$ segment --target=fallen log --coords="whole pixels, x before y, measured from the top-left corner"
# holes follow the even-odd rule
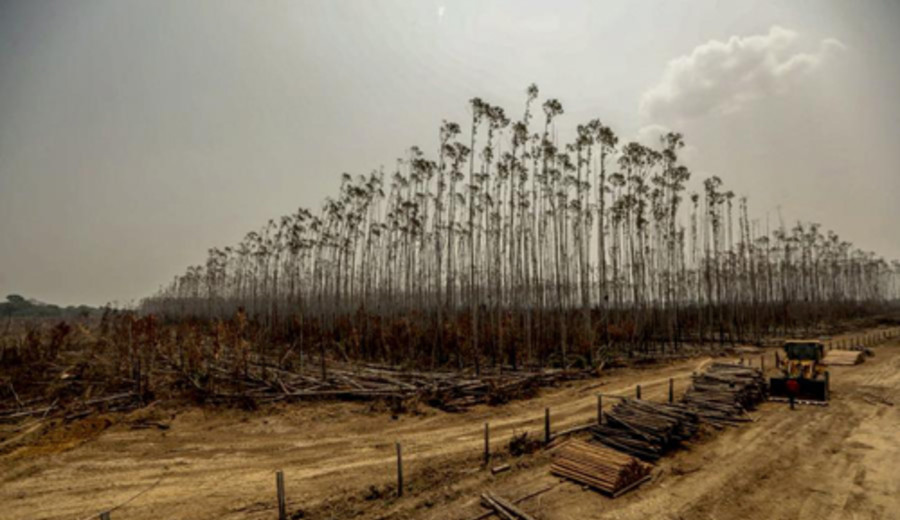
[[[502,472],[509,471],[512,467],[508,464],[501,464],[503,465],[496,466],[491,468],[491,473],[495,475]]]
[[[527,500],[535,497],[551,490],[555,488],[559,484],[554,484],[549,486],[542,488],[517,499],[512,502],[515,506]],[[495,514],[495,511],[492,509],[471,519],[472,520],[483,520]]]
[[[486,492],[481,495],[482,499],[482,504],[493,509],[501,518],[505,518],[511,520],[536,520],[520,509],[511,502],[497,495],[490,492]]]

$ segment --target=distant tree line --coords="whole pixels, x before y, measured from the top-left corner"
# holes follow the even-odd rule
[[[58,305],[42,303],[34,300],[30,300],[18,294],[12,294],[7,296],[5,302],[0,303],[0,317],[39,317],[66,318],[85,317],[100,312],[100,309],[84,305],[63,307]]]
[[[734,195],[717,176],[705,179],[699,192],[686,191],[691,172],[679,159],[684,137],[673,131],[662,136],[657,147],[620,142],[613,130],[597,119],[577,126],[574,142],[559,144],[555,127],[565,110],[556,98],[539,103],[537,86],[529,86],[519,119],[512,120],[504,109],[474,97],[465,136],[461,124],[445,121],[439,128],[434,156],[414,145],[389,172],[381,169],[356,178],[344,173],[338,196],[327,199],[319,213],[302,208],[247,234],[238,245],[211,249],[205,264],[191,267],[142,303],[142,310],[170,320],[227,318],[239,312],[270,331],[271,340],[338,356],[436,366],[548,364],[592,363],[617,349],[678,349],[682,343],[756,341],[766,334],[781,333],[882,310],[899,296],[900,264],[861,250],[815,223],[771,224],[750,218],[747,198]]]

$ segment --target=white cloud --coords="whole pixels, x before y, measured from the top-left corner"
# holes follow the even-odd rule
[[[660,142],[660,138],[672,130],[668,127],[660,124],[650,124],[642,127],[637,131],[636,141],[646,146],[658,147]]]
[[[733,36],[726,42],[712,40],[698,46],[690,53],[670,61],[660,83],[646,92],[641,101],[641,113],[648,120],[676,123],[708,114],[726,114],[736,112],[754,100],[767,96],[785,92],[796,79],[807,74],[846,48],[840,41],[830,38],[823,40],[815,51],[805,52],[798,49],[798,35],[793,31],[775,26],[766,34],[743,37]]]

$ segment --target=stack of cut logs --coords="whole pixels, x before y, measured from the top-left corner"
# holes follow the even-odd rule
[[[558,449],[553,458],[551,473],[594,488],[615,497],[636,486],[648,478],[652,467],[630,456],[608,448],[573,439]]]
[[[656,461],[667,451],[696,435],[701,421],[717,427],[750,420],[746,412],[764,399],[766,395],[766,383],[760,370],[740,365],[715,363],[705,373],[694,375],[692,384],[680,403],[662,403],[624,398],[611,411],[605,412],[605,423],[592,427],[591,431],[595,439],[606,446],[646,461]]]
[[[852,366],[863,362],[865,351],[863,350],[832,350],[827,352],[822,362],[823,365],[832,366]]]
[[[734,364],[714,363],[703,374],[695,374],[692,378],[692,384],[681,401],[704,422],[720,427],[732,423],[749,421],[746,411],[753,408],[766,398],[767,387],[765,379],[760,369]]]
[[[630,399],[624,399],[610,411],[605,413],[606,423],[591,428],[594,438],[607,446],[647,461],[655,461],[667,450],[690,438],[697,432],[699,421],[696,413],[682,404],[670,404]]]

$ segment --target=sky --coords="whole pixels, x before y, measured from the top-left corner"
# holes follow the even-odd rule
[[[149,295],[191,264],[203,263],[209,247],[236,244],[247,232],[300,206],[315,208],[337,191],[342,171],[360,175],[391,164],[413,144],[434,154],[441,120],[468,121],[467,99],[478,96],[516,115],[523,109],[526,85],[537,83],[543,97],[558,97],[566,111],[558,121],[562,138],[578,124],[598,117],[623,140],[653,141],[660,131],[677,130],[686,137],[683,159],[693,172],[691,187],[697,190],[703,177],[717,174],[734,193],[749,196],[751,216],[773,226],[809,220],[889,259],[900,259],[900,65],[900,3],[892,0],[727,2],[719,0],[534,1],[530,0],[301,1],[163,0],[0,0],[0,297],[11,292],[58,304],[128,304]]]

